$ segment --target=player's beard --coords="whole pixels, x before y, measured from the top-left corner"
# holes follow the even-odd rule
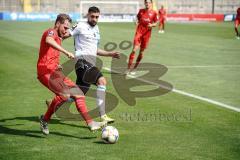
[[[94,21],[88,21],[89,25],[93,27],[98,23]]]

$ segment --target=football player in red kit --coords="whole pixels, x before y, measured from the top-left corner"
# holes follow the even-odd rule
[[[128,69],[127,73],[134,74],[133,70],[136,69],[140,62],[143,57],[144,50],[147,48],[149,40],[151,36],[152,27],[155,27],[157,24],[157,12],[152,9],[152,0],[145,0],[145,7],[144,9],[140,9],[137,15],[137,27],[134,39],[134,42],[133,49],[129,57],[128,65]],[[135,55],[135,52],[140,48],[139,54],[136,60],[136,63],[132,67]]]
[[[97,122],[93,121],[91,117],[88,114],[87,108],[85,102],[85,97],[84,95],[74,82],[72,82],[69,78],[64,76],[61,69],[59,66],[60,52],[64,53],[68,58],[74,59],[74,55],[66,50],[61,46],[61,42],[70,26],[71,21],[72,21],[68,14],[59,14],[56,19],[54,27],[46,30],[43,34],[41,40],[39,54],[39,58],[37,64],[37,71],[38,79],[41,83],[55,94],[55,96],[52,101],[46,113],[40,117],[40,127],[41,131],[45,134],[49,134],[48,123],[52,115],[57,109],[60,104],[66,101],[70,98],[74,99],[78,111],[79,111],[89,127],[90,130],[96,130],[100,128],[106,124],[103,122]],[[76,95],[76,89],[80,92]],[[72,93],[75,89],[75,94]]]
[[[165,11],[164,6],[161,6],[161,7],[158,12],[159,16],[159,29],[158,33],[164,33],[165,25],[166,17],[167,13],[166,15],[166,9]]]
[[[240,39],[240,35],[238,31],[238,27],[240,24],[240,6],[237,10],[237,13],[235,21],[235,26],[236,38],[239,39]]]

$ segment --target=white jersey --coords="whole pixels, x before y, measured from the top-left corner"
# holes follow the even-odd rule
[[[100,35],[98,26],[96,25],[93,27],[88,24],[88,22],[80,22],[76,25],[72,27],[74,28],[70,29],[70,34],[74,37],[75,53],[76,57],[81,58],[79,57],[83,58],[92,64],[95,65],[96,63],[97,50],[100,39]]]

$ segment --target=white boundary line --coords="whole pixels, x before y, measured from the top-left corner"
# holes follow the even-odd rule
[[[207,98],[202,97],[200,96],[185,92],[186,91],[183,91],[173,88],[172,91],[173,92],[186,96],[194,98],[200,100],[213,104],[214,104],[223,108],[225,108],[238,112],[240,112],[240,108],[236,107],[226,104],[220,102]],[[157,86],[159,86],[166,89],[170,89],[165,86],[161,86],[160,84],[146,80],[141,78],[137,78],[137,77],[131,75],[127,75],[128,77],[137,79],[139,80],[147,83],[150,84]],[[119,73],[119,72],[109,69],[111,68],[104,67],[103,69],[117,73]]]

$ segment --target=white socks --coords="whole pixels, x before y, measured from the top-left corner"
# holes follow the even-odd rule
[[[106,92],[105,94],[106,88],[106,86],[102,85],[98,85],[97,87],[96,98],[96,102],[99,109],[100,116],[102,116],[106,114],[105,111],[105,98]]]

